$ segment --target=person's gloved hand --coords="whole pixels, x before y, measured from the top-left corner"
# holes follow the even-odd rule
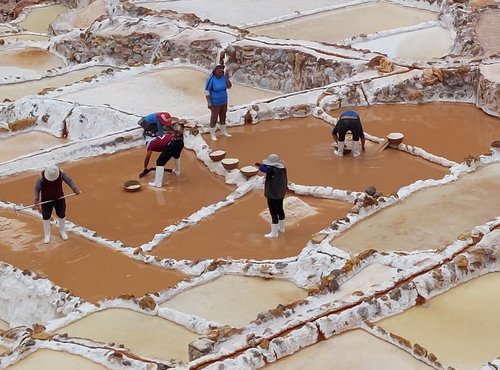
[[[174,175],[179,176],[181,173],[181,171],[176,169],[173,169],[172,172]]]
[[[141,178],[148,174],[151,170],[147,168],[143,168],[145,169],[139,174],[139,178]]]

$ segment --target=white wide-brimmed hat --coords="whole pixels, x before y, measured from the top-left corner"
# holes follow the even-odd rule
[[[263,160],[263,164],[270,166],[272,166],[278,168],[284,168],[284,162],[280,160],[277,154],[270,154],[267,158]]]
[[[45,169],[44,174],[45,179],[46,179],[49,181],[54,181],[59,177],[60,171],[58,167],[56,166],[50,166]]]

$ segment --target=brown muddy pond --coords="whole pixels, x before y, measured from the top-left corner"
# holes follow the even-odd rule
[[[258,122],[256,125],[247,125],[231,128],[232,138],[221,138],[215,142],[211,141],[207,134],[206,139],[211,148],[215,150],[219,149],[227,151],[227,157],[239,158],[241,167],[261,161],[271,153],[276,153],[286,162],[289,181],[296,184],[330,186],[341,190],[362,191],[373,185],[383,194],[395,193],[400,188],[421,179],[439,179],[449,173],[447,168],[401,151],[392,149],[376,152],[379,145],[367,141],[366,150],[358,159],[348,156],[341,158],[334,155],[333,150],[332,127],[322,120],[312,117]]]
[[[286,232],[277,238],[265,238],[264,234],[268,233],[270,229],[269,220],[264,218],[260,214],[268,208],[262,189],[257,189],[239,199],[234,203],[225,207],[206,219],[195,225],[190,226],[171,235],[154,248],[151,254],[164,258],[197,260],[211,258],[254,259],[258,260],[277,259],[295,256],[304,248],[311,235],[330,225],[333,221],[345,217],[347,213],[353,206],[348,203],[331,200],[326,200],[309,197],[298,197],[296,202],[287,207],[287,200],[285,200],[286,226]],[[297,197],[293,193],[289,193],[286,199],[292,197]],[[299,214],[298,218],[293,216],[294,212]],[[297,208],[303,208],[303,213]]]
[[[404,134],[404,143],[421,148],[430,153],[459,163],[469,155],[477,156],[484,153],[488,153],[492,142],[500,139],[500,118],[490,116],[471,104],[445,103],[430,103],[419,105],[376,105],[368,107],[356,107],[355,109],[360,115],[364,130],[369,134],[383,138],[391,132],[400,132]],[[339,117],[340,111],[334,111],[329,113],[335,117]]]
[[[119,240],[128,245],[141,245],[151,240],[156,233],[161,233],[164,228],[182,220],[201,208],[222,200],[235,189],[225,184],[223,178],[210,173],[191,151],[184,150],[181,159],[182,173],[179,177],[165,172],[163,189],[152,188],[147,184],[154,180],[154,171],[141,179],[142,189],[138,192],[131,193],[123,191],[123,185],[127,180],[136,179],[143,168],[143,161],[146,151],[142,147],[112,154],[65,164],[61,166],[73,179],[83,194],[67,200],[67,219],[75,223],[93,231],[110,240]],[[28,173],[1,179],[2,190],[2,199],[17,203],[32,204],[35,180],[39,173]],[[155,166],[156,154],[150,160],[150,166]],[[71,193],[71,189],[66,186],[66,194]]]
[[[139,297],[149,292],[158,292],[174,286],[181,280],[188,277],[177,270],[168,270],[135,260],[123,254],[79,236],[68,230],[69,240],[64,241],[59,237],[58,228],[52,226],[52,234],[51,243],[43,244],[43,232],[41,219],[22,214],[17,217],[14,211],[0,210],[0,261],[8,263],[20,269],[26,269],[47,277],[55,284],[68,289],[75,295],[93,302],[107,298],[116,297],[122,294],[131,294]]]

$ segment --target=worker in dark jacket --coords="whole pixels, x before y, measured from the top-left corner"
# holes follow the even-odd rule
[[[49,166],[44,170],[36,180],[34,194],[34,208],[39,210],[42,214],[44,234],[44,243],[49,243],[51,237],[50,220],[53,209],[55,209],[59,224],[61,238],[66,241],[68,238],[65,228],[65,223],[66,203],[64,198],[63,185],[63,181],[72,189],[75,194],[80,194],[80,192],[70,177],[56,166]],[[40,199],[43,204],[39,204]]]
[[[345,139],[346,133],[350,131],[352,134],[353,140],[352,153],[353,157],[358,157],[360,154],[360,138],[361,140],[361,147],[364,152],[365,150],[365,136],[359,115],[354,111],[349,110],[342,113],[332,132],[333,139],[337,144],[338,148],[335,154],[341,157],[343,156],[345,145]]]
[[[266,175],[264,190],[264,194],[267,199],[267,202],[271,218],[271,231],[267,234],[263,235],[267,238],[277,238],[280,232],[285,232],[285,214],[283,206],[284,199],[288,184],[287,171],[284,162],[275,154],[270,154],[262,163],[256,163],[260,171],[265,173]]]

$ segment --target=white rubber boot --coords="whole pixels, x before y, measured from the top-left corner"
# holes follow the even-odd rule
[[[285,231],[285,220],[279,220],[278,225],[278,231],[282,233],[286,232]]]
[[[64,240],[68,240],[68,236],[65,229],[65,220],[64,218],[60,218],[58,219],[59,225],[61,238]]]
[[[340,141],[337,143],[338,147],[337,151],[335,151],[335,154],[340,157],[343,157],[344,148],[345,144],[345,142],[340,142]]]
[[[44,243],[47,244],[50,242],[51,236],[51,229],[50,220],[43,220],[44,239]]]
[[[210,136],[212,141],[217,141],[216,133],[215,132],[216,128],[210,128]]]
[[[173,171],[172,172],[174,175],[179,176],[181,174],[180,163],[180,158],[176,159],[174,157],[174,165],[175,167]]]
[[[278,237],[278,225],[280,224],[271,224],[271,229],[270,233],[263,235],[267,238],[274,238]]]
[[[226,129],[226,125],[220,125],[219,127],[222,135],[226,137],[230,137],[233,136],[229,134]]]
[[[148,184],[154,187],[160,188],[162,187],[164,172],[164,167],[162,166],[156,166],[155,175],[155,181],[153,182],[151,182]]]
[[[360,142],[358,141],[353,141],[352,148],[352,156],[355,157],[359,157],[360,155]]]

